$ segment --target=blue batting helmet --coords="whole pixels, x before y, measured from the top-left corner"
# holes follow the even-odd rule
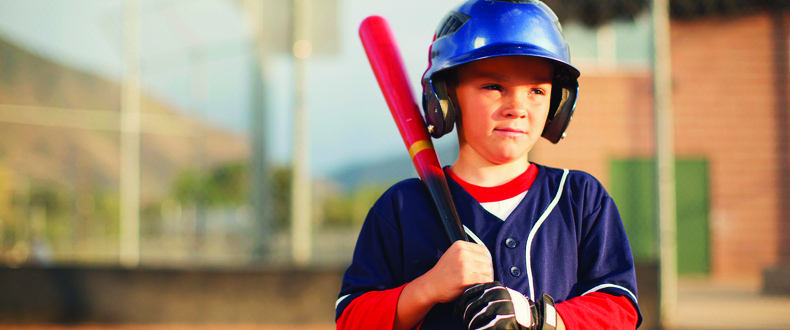
[[[564,38],[558,18],[550,8],[539,0],[469,0],[448,12],[441,21],[435,33],[434,40],[430,48],[429,65],[422,78],[423,94],[423,107],[429,131],[435,139],[452,131],[455,118],[455,105],[449,96],[443,72],[447,70],[472,61],[498,56],[517,55],[540,57],[548,59],[555,63],[550,111],[542,136],[553,143],[557,143],[561,139],[574,111],[578,89],[579,70],[571,65],[569,48]]]

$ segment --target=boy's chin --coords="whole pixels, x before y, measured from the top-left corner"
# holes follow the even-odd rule
[[[498,165],[505,165],[528,160],[528,154],[531,148],[518,147],[514,148],[513,146],[498,148],[485,147],[481,148],[470,145],[466,145],[461,147],[459,158],[469,158],[470,160],[476,158],[484,160],[489,164]]]
[[[506,165],[518,162],[522,162],[528,160],[528,151],[523,152],[517,153],[508,152],[510,153],[500,153],[491,155],[487,155],[483,157],[491,163],[498,165]]]

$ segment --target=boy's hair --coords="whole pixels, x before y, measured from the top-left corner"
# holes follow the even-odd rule
[[[555,144],[563,137],[575,107],[580,71],[570,64],[570,53],[557,17],[549,7],[537,0],[469,0],[448,12],[437,27],[432,45],[429,49],[429,65],[422,78],[423,94],[423,107],[429,131],[434,138],[438,138],[452,131],[456,113],[454,104],[450,97],[446,81],[447,73],[453,76],[453,69],[463,64],[490,57],[515,55],[541,57],[550,60],[555,64],[549,115],[542,136]]]

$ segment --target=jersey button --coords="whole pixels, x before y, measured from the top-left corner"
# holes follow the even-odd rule
[[[505,245],[509,248],[514,248],[518,245],[518,241],[512,238],[507,238],[505,241]]]
[[[521,275],[521,271],[518,267],[514,266],[510,268],[510,272],[512,276],[517,277]]]

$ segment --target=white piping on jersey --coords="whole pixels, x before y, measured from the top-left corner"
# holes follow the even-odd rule
[[[611,287],[616,288],[622,290],[626,292],[633,298],[634,302],[638,302],[636,296],[629,290],[624,287],[618,285],[610,284],[601,284],[589,290],[582,294],[582,296],[589,294],[589,293],[598,291],[604,288]]]
[[[335,306],[335,310],[336,310],[339,304],[345,299],[351,295],[349,294],[343,296],[338,299],[337,300]]]
[[[569,170],[564,168],[562,177],[556,194],[554,198],[547,208],[540,217],[530,232],[526,246],[526,267],[530,291],[530,300],[535,301],[534,294],[534,290],[533,277],[531,267],[530,251],[532,242],[536,233],[542,224],[557,204],[561,196],[567,175],[569,174]]]
[[[464,225],[463,226],[464,230],[466,234],[470,237],[478,244],[482,245],[486,246],[485,245],[469,228]]]

